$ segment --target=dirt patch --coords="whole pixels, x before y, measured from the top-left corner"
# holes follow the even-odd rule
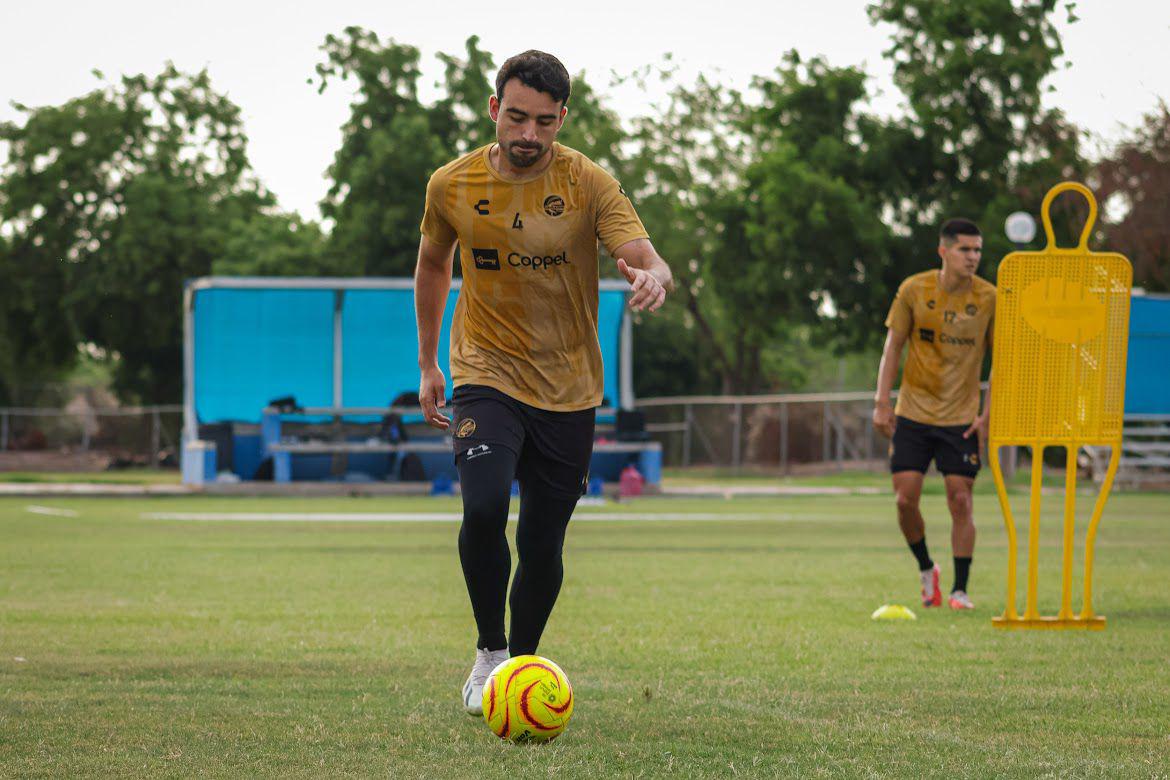
[[[94,452],[43,451],[0,451],[0,472],[93,472],[106,470],[111,461],[111,457],[108,453]]]

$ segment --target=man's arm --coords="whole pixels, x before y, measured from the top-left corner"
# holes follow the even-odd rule
[[[902,352],[907,338],[906,334],[891,328],[888,332],[879,366],[873,420],[875,427],[887,436],[892,438],[896,422],[891,401],[893,385],[897,375]]]
[[[437,363],[437,353],[443,315],[450,289],[455,241],[445,246],[422,236],[415,275],[415,297],[419,350],[418,362],[421,374],[419,400],[426,422],[430,425],[445,431],[452,421],[438,410],[445,405],[445,378]]]
[[[658,254],[649,239],[643,238],[629,241],[619,246],[613,254],[617,261],[618,269],[632,286],[632,293],[629,304],[632,309],[655,311],[663,304],[667,292],[673,292],[674,286],[673,275],[668,265]]]

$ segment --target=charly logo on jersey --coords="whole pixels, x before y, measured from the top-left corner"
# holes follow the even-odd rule
[[[473,247],[472,250],[474,264],[477,269],[500,271],[500,263],[498,250],[494,249],[482,249]]]
[[[563,214],[566,207],[564,199],[558,195],[550,195],[544,200],[543,205],[544,212],[551,217],[557,217]]]

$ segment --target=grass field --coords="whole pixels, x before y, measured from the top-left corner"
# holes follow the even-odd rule
[[[48,472],[16,471],[0,472],[0,483],[28,483],[33,484],[52,483],[85,483],[141,485],[162,484],[180,484],[180,475],[177,470],[128,469],[92,472]]]
[[[0,512],[0,776],[423,777],[1074,777],[1169,777],[1170,496],[1129,494],[1112,500],[1098,542],[1097,606],[1110,620],[1104,633],[1002,633],[989,624],[1002,607],[1006,539],[992,498],[976,498],[981,532],[971,589],[980,607],[972,614],[920,610],[915,623],[874,624],[868,614],[884,601],[918,605],[913,561],[897,533],[889,496],[652,500],[579,509],[580,518],[617,511],[645,519],[573,522],[566,550],[566,584],[541,649],[563,666],[576,687],[577,709],[566,735],[549,746],[510,746],[459,710],[458,694],[472,654],[471,618],[455,552],[456,522],[283,522],[150,519],[150,513],[455,513],[459,504],[449,499],[2,499]],[[949,545],[941,495],[924,498],[932,550],[950,578]],[[1055,500],[1047,506],[1045,607],[1057,601]]]

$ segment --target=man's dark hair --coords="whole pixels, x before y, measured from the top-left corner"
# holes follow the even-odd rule
[[[942,226],[940,232],[940,240],[949,245],[955,243],[960,235],[981,236],[981,232],[978,227],[973,221],[963,218],[953,218],[946,221]]]
[[[502,100],[504,86],[511,78],[516,78],[530,88],[549,94],[563,105],[567,103],[570,93],[570,76],[564,65],[553,55],[537,50],[528,50],[507,59],[499,70],[496,80],[496,98]]]

